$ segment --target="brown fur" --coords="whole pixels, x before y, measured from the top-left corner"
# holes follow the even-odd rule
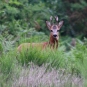
[[[50,34],[50,38],[49,42],[36,43],[24,43],[18,46],[17,50],[20,52],[23,48],[28,49],[29,49],[30,46],[39,48],[43,49],[47,49],[45,48],[49,47],[53,49],[58,47],[58,40],[57,40],[51,35]]]

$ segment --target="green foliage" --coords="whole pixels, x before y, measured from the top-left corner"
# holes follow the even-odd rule
[[[8,74],[11,73],[13,66],[14,59],[13,61],[13,59],[15,58],[11,57],[11,54],[7,55],[7,53],[5,56],[1,56],[0,60],[0,64],[1,68],[0,66],[0,71],[4,73],[4,74]]]
[[[86,1],[82,0],[80,0],[80,3],[71,4],[72,9],[75,10],[80,10],[84,9],[87,5]]]
[[[34,48],[30,47],[30,48],[26,50],[27,49],[23,49],[20,53],[18,53],[16,48],[15,52],[12,50],[4,54],[0,57],[0,72],[1,76],[0,77],[2,80],[2,82],[1,83],[5,85],[5,83],[2,83],[8,79],[8,84],[10,80],[11,82],[11,79],[15,79],[13,78],[15,74],[13,74],[17,71],[14,70],[18,70],[17,72],[20,73],[20,69],[21,67],[25,66],[27,70],[28,66],[30,66],[30,62],[32,62],[37,65],[41,67],[44,63],[44,65],[48,64],[47,70],[48,69],[51,67],[57,69],[55,70],[64,69],[67,71],[63,73],[71,73],[69,74],[80,76],[82,78],[83,78],[84,83],[86,84],[86,82],[85,82],[87,78],[86,77],[86,67],[87,63],[86,62],[87,56],[86,52],[87,54],[87,49],[85,45],[82,42],[78,41],[77,46],[73,48],[69,51],[67,53],[64,48],[64,45],[60,46],[59,47],[57,50],[52,50],[49,48],[48,48],[44,50],[42,50],[38,48]],[[10,75],[11,77],[9,80]],[[18,66],[19,68],[17,68]],[[5,79],[2,79],[3,78]]]
[[[0,49],[0,52],[2,54],[4,53],[4,54],[10,51],[10,50],[13,50],[14,44],[16,41],[13,39],[13,36],[10,35],[10,36],[9,35],[6,35],[4,38],[3,36],[0,36],[0,47],[1,49]],[[5,38],[6,37],[6,38]]]
[[[85,24],[87,20],[86,15],[87,15],[86,11],[87,13],[87,2],[84,0],[80,0],[75,3],[70,3],[70,7],[69,5],[70,9],[69,13],[72,14],[70,16],[70,20],[72,29],[72,33],[74,30],[74,34],[78,35],[81,34],[83,38],[84,37],[87,37],[85,32],[86,30],[86,24]],[[70,13],[70,11],[71,11],[71,12]],[[85,33],[82,33],[83,32]]]
[[[25,49],[25,48],[21,51],[17,58],[19,62],[23,65],[28,65],[29,62],[33,62],[38,65],[40,66],[44,64],[48,63],[53,67],[57,68],[62,67],[65,65],[65,61],[64,63],[62,62],[66,59],[63,58],[64,55],[62,51],[55,50],[54,52],[54,50],[50,50],[50,48],[46,48],[48,49],[42,51],[41,49],[38,48],[40,47],[36,48],[38,47],[34,48],[30,47],[29,49]]]
[[[37,32],[34,28],[30,28],[32,29],[22,31],[22,33],[20,39],[20,43],[24,43],[29,42],[31,43],[36,42],[40,42],[47,41],[48,40],[48,36],[46,35],[42,32]],[[27,32],[28,32],[28,33],[27,34]]]
[[[33,62],[38,65],[41,65],[46,62],[47,58],[47,54],[46,56],[45,52],[43,52],[39,49],[34,48],[33,50],[31,46],[30,49],[25,50],[27,49],[21,50],[23,51],[19,54],[17,59],[18,59],[21,64],[22,62],[22,65],[28,65],[29,62]]]
[[[6,53],[0,56],[0,80],[1,78],[0,83],[0,87],[6,87],[4,86],[11,87],[12,85],[12,81],[13,81],[15,77],[13,76],[16,76],[17,77],[19,73],[21,67],[20,66],[20,65],[17,66],[16,56],[16,52],[15,51],[11,51],[11,52]]]
[[[58,15],[59,17],[59,21],[62,20],[64,20],[64,24],[61,30],[62,35],[66,35],[67,34],[73,36],[75,36],[76,33],[78,36],[78,32],[82,34],[82,36],[85,36],[86,33],[82,33],[80,32],[85,32],[86,30],[86,20],[87,22],[86,13],[87,15],[86,10],[87,2],[84,0],[80,0],[79,2],[73,3],[69,3],[68,1],[56,0],[52,1],[52,0],[45,1],[47,0],[42,1],[44,0],[39,1],[35,0],[31,1],[27,0],[10,0],[8,1],[0,1],[0,33],[5,34],[7,34],[4,32],[6,32],[12,35],[16,36],[20,34],[20,31],[27,29],[30,29],[31,27],[35,27],[37,30],[45,32],[47,34],[48,34],[48,30],[44,30],[46,29],[46,26],[45,21],[48,20],[51,15],[53,16]],[[37,22],[39,24],[39,28],[37,29],[35,22]]]
[[[33,5],[28,2],[28,0],[24,1],[10,0],[8,2],[8,3],[1,1],[0,10],[1,8],[0,13],[1,17],[0,15],[0,20],[1,26],[0,24],[1,28],[0,31],[2,34],[6,32],[5,31],[12,35],[16,36],[20,34],[19,31],[21,31],[27,29],[28,29],[33,26],[34,28],[35,24],[35,20],[40,26],[43,22],[43,25],[40,27],[45,27],[44,21],[43,20],[49,17],[49,13],[50,14],[46,8],[44,3],[40,2],[37,4]]]
[[[76,39],[77,43],[76,47],[72,47],[70,43],[71,38],[68,38],[68,36],[64,37],[59,41],[60,43],[60,45],[58,49],[56,50],[52,50],[49,48],[45,49],[47,50],[42,50],[38,48],[30,48],[29,50],[25,50],[25,49],[20,53],[17,52],[17,48],[19,44],[24,43],[31,42],[29,43],[38,42],[36,43],[48,41],[48,37],[49,38],[45,33],[48,34],[48,29],[47,31],[45,21],[49,19],[51,15],[54,16],[56,15],[59,16],[59,21],[62,20],[64,21],[64,24],[61,30],[60,31],[61,35],[70,35],[72,36],[79,35],[80,39],[83,36],[87,36],[86,31],[87,31],[86,24],[87,26],[86,20],[87,22],[87,2],[84,0],[77,1],[75,2],[71,2],[74,0],[69,0],[65,1],[61,0],[53,0],[55,1],[49,0],[5,0],[1,0],[0,3],[0,87],[12,87],[13,81],[17,76],[17,79],[21,68],[26,68],[27,71],[30,62],[32,62],[38,66],[42,67],[43,63],[44,65],[48,64],[47,70],[48,69],[53,68],[57,70],[61,69],[67,70],[63,73],[65,74],[66,73],[76,75],[81,77],[82,78],[83,78],[84,87],[86,87],[87,85],[87,61],[87,39],[85,38],[84,42],[83,42],[78,39]],[[66,46],[66,44],[69,48],[68,52]],[[25,64],[26,65],[28,66],[26,67]],[[15,48],[15,52],[14,50]]]

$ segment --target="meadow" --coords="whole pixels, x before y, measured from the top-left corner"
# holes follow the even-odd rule
[[[61,37],[59,42],[60,44],[57,50],[51,50],[49,47],[45,50],[38,49],[30,47],[30,49],[28,50],[23,50],[19,53],[17,50],[18,44],[17,46],[17,41],[15,44],[9,41],[6,42],[6,39],[5,41],[1,43],[2,49],[0,52],[1,56],[0,57],[0,87],[86,87],[87,85],[87,74],[86,76],[87,69],[86,64],[87,66],[87,48],[85,44],[86,42],[87,41],[83,42],[78,39],[76,39],[76,46],[74,47],[69,44],[70,42],[70,38],[67,40],[62,40],[63,38]],[[41,37],[41,36],[36,35],[38,36],[36,36],[29,38],[26,39],[22,37],[22,38],[19,43],[22,43],[27,41],[30,42],[34,40],[36,42],[42,42]],[[67,41],[68,45],[66,46],[65,44]],[[68,49],[67,51],[67,47],[70,47],[69,51]],[[44,35],[44,37],[48,37],[46,36]],[[44,38],[45,42],[47,39],[45,40]],[[6,44],[3,44],[4,43]]]

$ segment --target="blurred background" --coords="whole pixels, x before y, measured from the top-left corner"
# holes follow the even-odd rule
[[[45,20],[49,20],[50,16],[57,16],[59,17],[59,21],[63,20],[64,22],[64,24],[60,31],[61,38],[62,36],[66,41],[66,38],[77,38],[81,40],[82,41],[84,41],[84,37],[86,40],[87,34],[87,0],[52,0],[54,1],[50,0],[0,0],[0,40],[3,41],[11,41],[11,42],[13,45],[16,41],[19,44],[23,42],[25,42],[36,41],[34,42],[43,41],[48,40],[49,30],[48,30],[45,22],[47,21]],[[39,40],[37,41],[37,40],[39,36]],[[3,43],[6,44],[6,43],[7,42]]]

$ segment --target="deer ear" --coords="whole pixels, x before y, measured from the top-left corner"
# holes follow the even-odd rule
[[[48,21],[46,21],[46,24],[49,30],[51,29],[51,23]]]
[[[61,28],[63,24],[64,21],[60,21],[58,25],[59,28]]]

